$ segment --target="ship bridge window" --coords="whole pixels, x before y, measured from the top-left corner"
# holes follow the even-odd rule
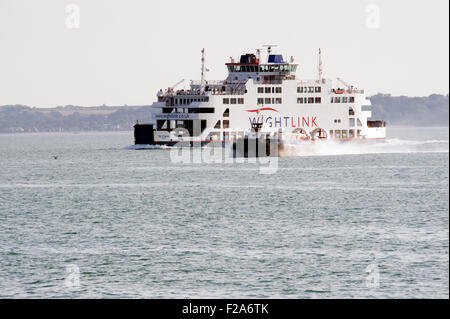
[[[303,93],[303,87],[297,87],[297,93]]]
[[[229,98],[223,98],[223,104],[229,104]]]
[[[229,120],[223,120],[223,128],[225,129],[229,128]]]
[[[355,99],[355,98],[351,96],[350,98],[349,96],[349,103],[354,103]]]
[[[262,66],[260,67],[260,71],[264,72],[268,72],[269,70],[269,66],[265,65],[267,66]]]
[[[231,98],[230,100],[230,104],[236,104],[236,98]]]
[[[258,98],[257,100],[257,104],[260,105],[264,104],[264,98]]]
[[[218,120],[215,125],[214,128],[216,129],[220,129],[220,125],[221,127],[220,122],[222,121]]]
[[[244,99],[242,98],[238,98],[237,102],[239,103],[237,104],[244,104]]]
[[[224,112],[223,115],[223,117],[229,117],[229,114],[230,112],[228,107]]]
[[[301,97],[299,98],[297,98],[297,103],[299,104],[303,104],[303,98]]]
[[[275,89],[275,93],[282,93],[282,87],[276,87]]]
[[[271,87],[265,87],[265,93],[271,93]]]
[[[351,107],[349,107],[349,115],[355,115],[354,109]]]
[[[265,98],[265,104],[271,104],[271,98]]]
[[[315,97],[315,103],[321,103],[321,97]]]
[[[348,97],[342,97],[342,103],[348,103]]]
[[[308,104],[313,104],[314,102],[314,98],[313,97],[309,97],[308,100]]]
[[[257,89],[257,93],[264,93],[264,88],[262,87],[258,87]]]
[[[308,87],[308,93],[314,93],[314,87]]]
[[[319,86],[320,87],[315,87],[315,91],[316,93],[320,93],[321,91],[321,87]]]

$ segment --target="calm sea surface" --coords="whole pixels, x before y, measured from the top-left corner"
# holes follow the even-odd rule
[[[448,128],[389,128],[389,137],[385,142],[341,145],[332,143],[306,149],[295,156],[279,158],[274,174],[260,174],[261,163],[173,163],[173,150],[125,150],[133,141],[132,132],[108,133],[0,135],[0,297],[7,298],[187,298],[236,298],[353,298],[449,298],[449,137]]]

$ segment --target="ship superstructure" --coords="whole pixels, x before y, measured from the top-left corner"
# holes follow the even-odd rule
[[[296,75],[298,66],[291,57],[287,63],[282,55],[272,53],[272,47],[268,45],[265,57],[261,58],[261,50],[251,53],[243,54],[238,61],[231,59],[226,65],[228,72],[227,79],[220,81],[205,80],[205,51],[202,49],[202,69],[200,81],[191,81],[189,89],[176,90],[174,86],[158,92],[158,100],[151,105],[152,122],[144,125],[138,123],[135,127],[136,144],[174,145],[178,143],[224,143],[231,142],[244,135],[254,123],[262,120],[266,130],[280,132],[304,131],[312,137],[318,134],[324,134],[328,138],[340,140],[357,139],[371,139],[386,138],[386,123],[382,121],[371,121],[370,101],[366,97],[364,90],[349,85],[339,78],[336,87],[332,80],[322,77],[322,57],[319,49],[318,70],[318,78],[310,80],[298,79]]]

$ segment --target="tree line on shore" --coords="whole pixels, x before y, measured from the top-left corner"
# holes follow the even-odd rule
[[[92,131],[117,131],[132,130],[137,120],[141,123],[145,123],[151,120],[149,106],[106,106],[90,107],[68,106],[43,109],[21,105],[5,105],[0,107],[0,133],[35,132],[69,132]],[[424,97],[391,96],[390,94],[378,94],[371,97],[372,107],[372,120],[384,120],[390,125],[417,126],[449,126],[449,95],[434,94]]]

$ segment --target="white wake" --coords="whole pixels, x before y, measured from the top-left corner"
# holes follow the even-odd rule
[[[315,156],[338,155],[371,154],[394,153],[434,153],[436,152],[449,153],[449,140],[425,140],[421,141],[413,140],[404,140],[393,138],[391,139],[372,141],[344,141],[346,142],[332,140],[320,141],[307,141],[301,144],[293,146],[294,145],[287,146],[284,150],[280,152],[280,156]]]

